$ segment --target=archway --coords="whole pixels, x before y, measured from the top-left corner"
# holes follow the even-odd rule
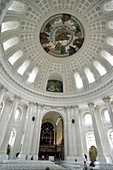
[[[47,113],[46,113],[43,118],[41,128],[40,140],[39,153],[39,159],[48,160],[55,160],[64,159],[64,129],[63,120],[60,114],[56,112],[52,111]]]

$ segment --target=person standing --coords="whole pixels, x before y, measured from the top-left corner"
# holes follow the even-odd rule
[[[87,156],[88,155],[84,154],[85,159],[87,162]]]
[[[86,162],[87,161],[84,161],[84,165],[83,170],[88,170],[88,168]]]

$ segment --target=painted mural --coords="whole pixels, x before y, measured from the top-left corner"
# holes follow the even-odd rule
[[[76,53],[81,47],[84,41],[84,36],[83,31],[80,25],[76,19],[69,14],[58,14],[60,15],[56,15],[47,22],[45,24],[42,29],[40,33],[40,41],[42,45],[44,50],[48,53],[54,56],[59,57],[65,57],[70,56]]]
[[[63,85],[62,81],[56,80],[48,80],[47,87],[46,86],[46,91],[52,92],[56,92],[61,93],[63,92]]]

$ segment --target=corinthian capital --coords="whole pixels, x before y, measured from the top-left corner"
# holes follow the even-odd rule
[[[103,101],[106,103],[110,102],[110,97],[108,96],[106,97],[105,98],[104,96]]]

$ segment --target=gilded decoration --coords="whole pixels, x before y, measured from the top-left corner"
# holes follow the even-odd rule
[[[44,50],[48,53],[54,56],[59,57],[67,57],[72,55],[76,53],[81,47],[84,41],[84,36],[82,28],[78,21],[72,16],[69,14],[58,14],[60,15],[56,15],[50,19],[48,20],[50,21],[46,22],[42,29],[40,33],[40,41],[42,45]]]

